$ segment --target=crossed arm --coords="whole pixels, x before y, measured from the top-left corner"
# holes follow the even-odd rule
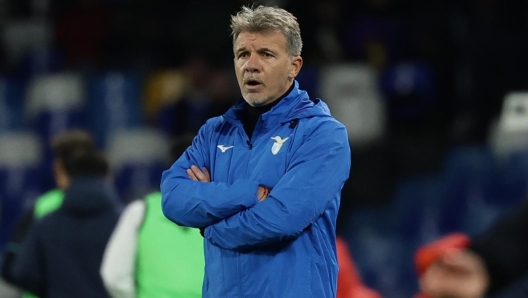
[[[206,182],[211,182],[210,174],[207,168],[203,167],[201,171],[196,165],[192,165],[189,169],[185,170],[191,180],[195,181]],[[257,198],[259,202],[260,202],[266,199],[269,194],[269,188],[259,185],[257,189]]]
[[[166,216],[177,224],[199,228],[205,228],[205,238],[214,245],[231,250],[243,250],[295,238],[309,226],[324,216],[330,220],[337,215],[340,191],[349,174],[351,161],[347,135],[344,127],[334,125],[320,127],[298,148],[290,159],[285,173],[266,196],[266,187],[259,186],[259,182],[245,179],[239,179],[230,184],[224,182],[212,181],[208,171],[204,167],[208,162],[199,148],[208,148],[210,140],[206,138],[202,141],[198,140],[172,167],[163,174],[161,186],[163,197],[163,211]]]

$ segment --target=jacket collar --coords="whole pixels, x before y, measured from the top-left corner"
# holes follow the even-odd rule
[[[268,111],[262,114],[260,119],[262,127],[265,129],[273,127],[290,121],[294,119],[298,119],[313,116],[322,115],[330,115],[327,108],[321,109],[314,109],[315,106],[322,103],[319,99],[311,100],[306,91],[299,89],[299,85],[297,81],[294,81],[294,86],[290,92]],[[241,125],[241,117],[249,105],[247,103],[242,97],[223,116],[227,121],[236,125]]]
[[[74,176],[70,185],[65,191],[65,197],[64,202],[61,208],[66,212],[84,216],[96,213],[103,212],[104,210],[113,209],[117,210],[119,206],[119,200],[115,189],[101,177],[82,175],[84,176]]]

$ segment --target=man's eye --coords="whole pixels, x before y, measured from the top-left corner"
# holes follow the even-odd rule
[[[246,53],[241,53],[240,55],[239,53],[239,58],[244,58],[248,56],[248,54]]]

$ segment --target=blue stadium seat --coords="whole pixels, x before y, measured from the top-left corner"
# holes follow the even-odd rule
[[[50,74],[56,72],[61,69],[62,63],[63,58],[60,51],[49,46],[40,46],[34,48],[28,52],[26,56],[22,60],[19,69],[19,71],[23,77],[31,77],[41,75]]]
[[[158,130],[146,128],[137,128],[139,129],[122,130],[114,132],[110,137],[106,151],[114,174],[115,184],[124,203],[139,198],[152,191],[159,191],[159,187],[162,171],[167,168],[168,154],[170,146],[167,137]]]
[[[29,84],[26,96],[25,107],[24,113],[29,120],[30,126],[39,136],[43,144],[47,144],[52,137],[67,130],[74,128],[85,128],[85,110],[84,112],[85,99],[84,80],[80,75],[73,73],[57,73],[59,74],[45,75],[35,77]],[[55,185],[52,177],[51,164],[53,158],[53,154],[49,146],[44,146],[44,162],[42,163],[43,171],[47,186],[51,188]]]
[[[394,214],[393,220],[393,225],[400,237],[408,242],[417,244],[429,242],[446,233],[449,228],[444,225],[442,219],[445,215],[446,211],[444,204],[445,200],[444,184],[441,177],[433,176],[419,176],[417,177],[407,177],[400,181],[397,187],[391,203]]]
[[[517,151],[511,153],[505,163],[501,179],[504,185],[505,194],[495,202],[498,205],[502,205],[507,207],[512,206],[528,198],[528,151]]]
[[[43,190],[41,180],[40,166],[42,154],[40,140],[34,133],[26,132],[12,133],[0,134],[0,209],[0,251],[10,237],[17,222],[25,207],[35,199]]]
[[[380,79],[380,86],[388,105],[389,115],[393,120],[414,120],[426,115],[434,106],[437,95],[437,89],[435,76],[433,68],[427,64],[408,62],[406,63],[398,63],[387,68],[382,75]]]
[[[109,136],[115,131],[129,128],[138,127],[142,122],[142,108],[140,100],[142,89],[142,83],[139,75],[131,73],[111,72],[101,75],[92,77],[89,81],[88,86],[88,100],[87,105],[88,125],[99,147],[105,147]]]
[[[493,207],[494,202],[504,196],[500,175],[501,175],[500,167],[497,160],[490,149],[486,147],[476,146],[461,146],[452,148],[445,159],[443,173],[446,185],[446,208],[448,209],[447,216],[443,218],[444,224],[456,230],[460,230],[470,234],[477,233],[485,229],[497,214]]]
[[[402,237],[397,231],[396,222],[397,218],[392,205],[386,205],[357,207],[347,216],[346,233],[341,236],[346,239],[361,277],[366,285],[382,293],[384,297],[410,297],[417,289],[416,278],[412,264],[412,250],[415,245]]]
[[[300,89],[307,91],[310,96],[314,98],[321,97],[320,93],[318,89],[319,85],[319,71],[318,67],[313,65],[304,64],[296,79],[299,83]]]
[[[24,83],[20,80],[11,79],[3,77],[0,77],[0,133],[25,129],[26,125],[24,118],[23,109]]]

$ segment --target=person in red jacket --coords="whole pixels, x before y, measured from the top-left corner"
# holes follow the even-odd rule
[[[339,267],[337,291],[337,295],[336,298],[381,298],[382,296],[377,292],[365,286],[357,270],[351,253],[344,239],[338,236],[337,236],[336,240],[337,252],[337,256]]]

